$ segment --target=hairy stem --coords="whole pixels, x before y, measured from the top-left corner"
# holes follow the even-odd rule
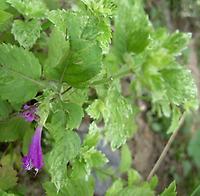
[[[177,134],[180,127],[184,121],[185,115],[186,114],[183,114],[179,121],[179,123],[176,129],[177,130],[174,130],[173,134],[172,134],[163,150],[159,158],[150,172],[147,178],[147,181],[151,180],[151,179],[158,169],[163,161],[169,149]]]

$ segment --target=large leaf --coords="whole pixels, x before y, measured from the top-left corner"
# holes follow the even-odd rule
[[[3,99],[7,99],[13,103],[23,103],[35,97],[37,91],[43,87],[42,83],[38,81],[40,79],[41,71],[41,67],[39,63],[38,59],[36,59],[32,53],[18,47],[10,45],[2,44],[0,47],[0,95]]]

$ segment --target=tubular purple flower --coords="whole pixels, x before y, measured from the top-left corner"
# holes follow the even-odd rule
[[[42,168],[44,164],[43,162],[43,158],[42,151],[41,142],[42,126],[38,126],[36,129],[34,136],[32,137],[32,141],[29,147],[29,150],[27,155],[23,157],[22,161],[23,163],[23,168],[26,170],[31,170],[33,168],[35,169],[36,173]]]
[[[37,119],[36,110],[37,109],[36,106],[32,105],[33,106],[30,106],[26,104],[23,106],[23,110],[25,110],[21,112],[21,115],[26,121],[31,122]]]

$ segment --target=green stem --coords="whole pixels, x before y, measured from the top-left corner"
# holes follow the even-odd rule
[[[115,79],[117,79],[125,76],[130,73],[132,73],[132,71],[129,67],[128,69],[123,70],[120,72],[119,72],[116,74],[112,76],[111,76],[108,78],[103,79],[92,82],[90,85],[99,85],[107,83],[113,81]]]

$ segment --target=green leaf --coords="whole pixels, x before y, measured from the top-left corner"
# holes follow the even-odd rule
[[[9,13],[5,11],[1,10],[0,11],[0,32],[2,32],[6,30],[11,23],[12,19],[12,15]]]
[[[100,140],[100,128],[97,127],[95,123],[96,122],[92,122],[90,125],[88,134],[86,136],[83,143],[83,146],[86,146],[90,148],[97,145]]]
[[[90,104],[86,111],[93,119],[97,119],[98,120],[103,112],[105,108],[104,108],[105,106],[102,100],[98,99],[96,99],[96,101],[95,99],[91,105]]]
[[[191,38],[191,33],[185,33],[179,32],[178,30],[172,34],[168,37],[167,38],[164,42],[163,45],[166,49],[167,48],[170,53],[176,53],[174,54],[179,55],[182,50],[186,48]]]
[[[71,179],[67,179],[65,183],[65,186],[58,192],[56,191],[56,187],[51,183],[50,182],[46,182],[43,186],[45,188],[46,194],[48,196],[52,196],[56,195],[61,196],[75,196],[79,195],[84,196],[93,196],[94,190],[94,183],[91,177],[90,179],[86,180],[88,181],[81,179],[75,179],[77,180]]]
[[[7,121],[4,121],[0,122],[0,142],[9,142],[14,141],[23,137],[25,131],[28,131],[30,128],[30,124],[23,119],[18,117],[14,117],[16,118],[12,118]]]
[[[118,57],[119,58],[123,59],[123,55],[127,52],[132,52],[137,54],[142,52],[145,49],[149,42],[149,38],[150,30],[151,28],[147,17],[144,11],[140,1],[136,1],[124,0],[123,1],[119,1],[118,9],[116,14],[115,21],[114,43],[114,48],[115,52]]]
[[[48,127],[49,130],[55,140],[55,142],[51,151],[47,156],[47,160],[49,171],[51,175],[51,180],[55,185],[58,191],[62,186],[63,186],[65,181],[66,175],[66,167],[67,163],[73,159],[78,155],[80,148],[80,139],[78,135],[74,132],[65,130],[64,121],[65,123],[65,116],[64,112],[60,111],[59,111],[54,114],[52,118],[52,122]]]
[[[101,54],[101,50],[97,44],[93,42],[84,40],[78,40],[71,43],[71,50],[66,63],[67,63],[63,79],[65,81],[69,84],[73,86],[82,86],[84,82],[88,81],[100,72],[102,56]]]
[[[198,196],[200,193],[200,184],[192,193],[190,196]]]
[[[11,166],[7,165],[2,165],[4,166],[0,167],[0,189],[3,190],[7,190],[14,187],[16,184],[17,186],[17,173]]]
[[[26,21],[25,22],[20,20],[15,20],[13,24],[12,30],[13,36],[14,34],[15,40],[17,40],[18,41],[20,45],[27,49],[30,49],[34,45],[36,41],[40,36],[41,24],[40,22],[36,20]]]
[[[134,113],[132,107],[127,101],[115,88],[111,87],[108,91],[107,98],[106,96],[105,103],[105,110],[103,111],[103,115],[105,123],[106,137],[111,143],[112,150],[118,148],[125,143],[127,139],[131,137],[136,130],[136,126],[134,123]]]
[[[47,10],[46,6],[42,0],[7,0],[7,2],[19,12],[23,15],[29,18],[44,18]]]
[[[163,193],[162,192],[160,196],[176,196],[177,195],[176,190],[176,184],[174,180],[168,187],[168,188],[165,189]]]
[[[84,113],[82,107],[77,104],[73,103],[67,103],[63,105],[65,112],[66,110],[67,116],[67,128],[70,129],[77,128],[79,127],[83,117],[84,117]]]
[[[62,65],[64,59],[68,54],[69,46],[69,42],[65,40],[65,34],[57,28],[53,28],[50,37],[48,41],[48,57],[45,63],[44,69],[45,75],[49,78],[60,80],[61,77],[63,72],[64,68]]]
[[[9,7],[6,1],[7,0],[1,0],[0,3],[0,10],[5,10]]]
[[[128,171],[130,169],[132,161],[132,157],[131,152],[127,144],[124,144],[121,149],[121,155],[120,168],[120,172],[123,172],[121,173]]]
[[[162,77],[164,79],[164,83],[166,91],[166,94],[169,100],[173,103],[178,106],[183,105],[186,110],[191,109],[196,109],[198,108],[197,89],[193,78],[190,71],[182,67],[176,67],[178,68],[170,69],[165,69],[161,71]]]
[[[67,23],[66,22],[67,16],[67,12],[65,10],[61,10],[57,9],[59,10],[53,10],[49,12],[46,13],[48,19],[54,24],[57,29],[65,34],[66,32]]]
[[[133,169],[129,169],[128,172],[128,186],[133,186],[131,185],[138,184],[140,182],[141,182],[142,179],[140,175],[137,171]]]
[[[0,99],[0,119],[4,119],[7,118],[10,113],[11,113],[12,109],[11,105],[6,101],[4,101]]]
[[[121,179],[117,179],[119,180],[116,180],[108,190],[107,189],[106,196],[114,196],[118,195],[119,191],[121,191],[123,188],[123,183]]]
[[[82,154],[84,155],[82,155],[87,165],[87,168],[91,169],[92,168],[96,168],[101,167],[107,163],[108,161],[105,155],[106,154],[104,154],[97,150],[93,147],[94,148],[91,148],[87,151]]]
[[[143,195],[153,196],[155,195],[153,191],[147,186],[146,187],[144,186],[136,186],[132,187],[127,187],[121,190],[118,194],[118,196],[125,196],[123,195],[130,196],[145,196]]]
[[[172,117],[170,126],[167,131],[168,134],[170,134],[174,132],[178,128],[181,115],[182,115],[179,109],[175,106],[174,105],[172,113]]]
[[[38,59],[36,59],[32,53],[18,47],[10,45],[2,44],[0,47],[0,96],[4,99],[8,99],[12,103],[24,103],[31,99],[35,97],[36,93],[43,87],[43,83],[38,81],[40,77],[41,73],[41,67],[39,63]]]

